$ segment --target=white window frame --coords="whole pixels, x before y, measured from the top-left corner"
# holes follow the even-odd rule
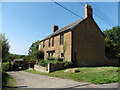
[[[61,56],[62,53],[65,54],[63,53],[65,52],[60,52],[60,58],[65,58]]]

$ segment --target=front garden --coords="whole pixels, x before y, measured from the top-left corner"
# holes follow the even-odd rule
[[[58,58],[49,57],[45,60],[43,59],[39,59],[36,64],[35,66],[34,64],[34,69],[38,71],[47,72],[46,71],[50,73],[51,72],[62,69],[73,67],[72,63],[68,61],[63,60],[65,61],[62,60],[64,59]],[[46,68],[46,69],[45,70],[45,68]],[[43,70],[44,71],[42,71],[42,70]]]

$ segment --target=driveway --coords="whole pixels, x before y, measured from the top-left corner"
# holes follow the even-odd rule
[[[116,83],[109,84],[97,85],[92,84],[88,83],[82,83],[71,80],[58,78],[54,77],[46,76],[45,75],[33,74],[27,72],[19,71],[13,71],[9,72],[6,72],[11,75],[15,78],[17,82],[15,83],[17,83],[17,87],[20,88],[70,88],[68,89],[73,88],[118,88],[118,84]]]

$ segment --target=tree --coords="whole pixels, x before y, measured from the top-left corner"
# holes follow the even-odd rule
[[[39,51],[38,49],[39,47],[39,41],[36,41],[34,44],[33,42],[29,49],[29,53],[28,54],[31,59],[34,60],[40,59],[44,57],[44,54],[42,50]]]
[[[104,33],[106,37],[105,39],[106,45],[106,55],[109,57],[118,57],[116,58],[120,57],[120,27],[119,26],[115,26],[117,27],[112,27],[114,28],[106,30],[102,33]]]
[[[1,50],[2,54],[2,58],[3,62],[8,60],[6,60],[6,59],[9,54],[9,47],[10,49],[9,43],[7,38],[6,40],[5,34],[0,33],[0,48],[2,51]]]

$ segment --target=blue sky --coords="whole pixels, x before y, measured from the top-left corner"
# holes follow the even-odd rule
[[[2,33],[6,33],[5,34],[9,41],[10,45],[10,52],[16,54],[27,54],[28,52],[28,50],[32,43],[38,40],[40,40],[52,33],[52,26],[54,25],[58,25],[59,27],[60,28],[77,20],[80,19],[80,18],[72,14],[59,6],[52,2],[11,2],[6,2],[2,3]],[[98,14],[98,10],[95,11],[95,8],[93,7],[94,12],[93,15],[95,20],[101,29],[101,30],[105,30],[110,28],[113,26],[117,26],[118,24],[118,3],[116,2],[95,2],[91,2],[100,9],[101,12],[102,10],[103,15],[99,14],[100,16],[104,16],[106,18],[105,21],[110,23],[111,25],[106,24],[105,22],[95,15],[96,14]],[[62,5],[66,7],[77,14],[82,17],[84,17],[84,8],[80,3],[76,2],[58,2]],[[107,20],[108,19],[110,20]]]

